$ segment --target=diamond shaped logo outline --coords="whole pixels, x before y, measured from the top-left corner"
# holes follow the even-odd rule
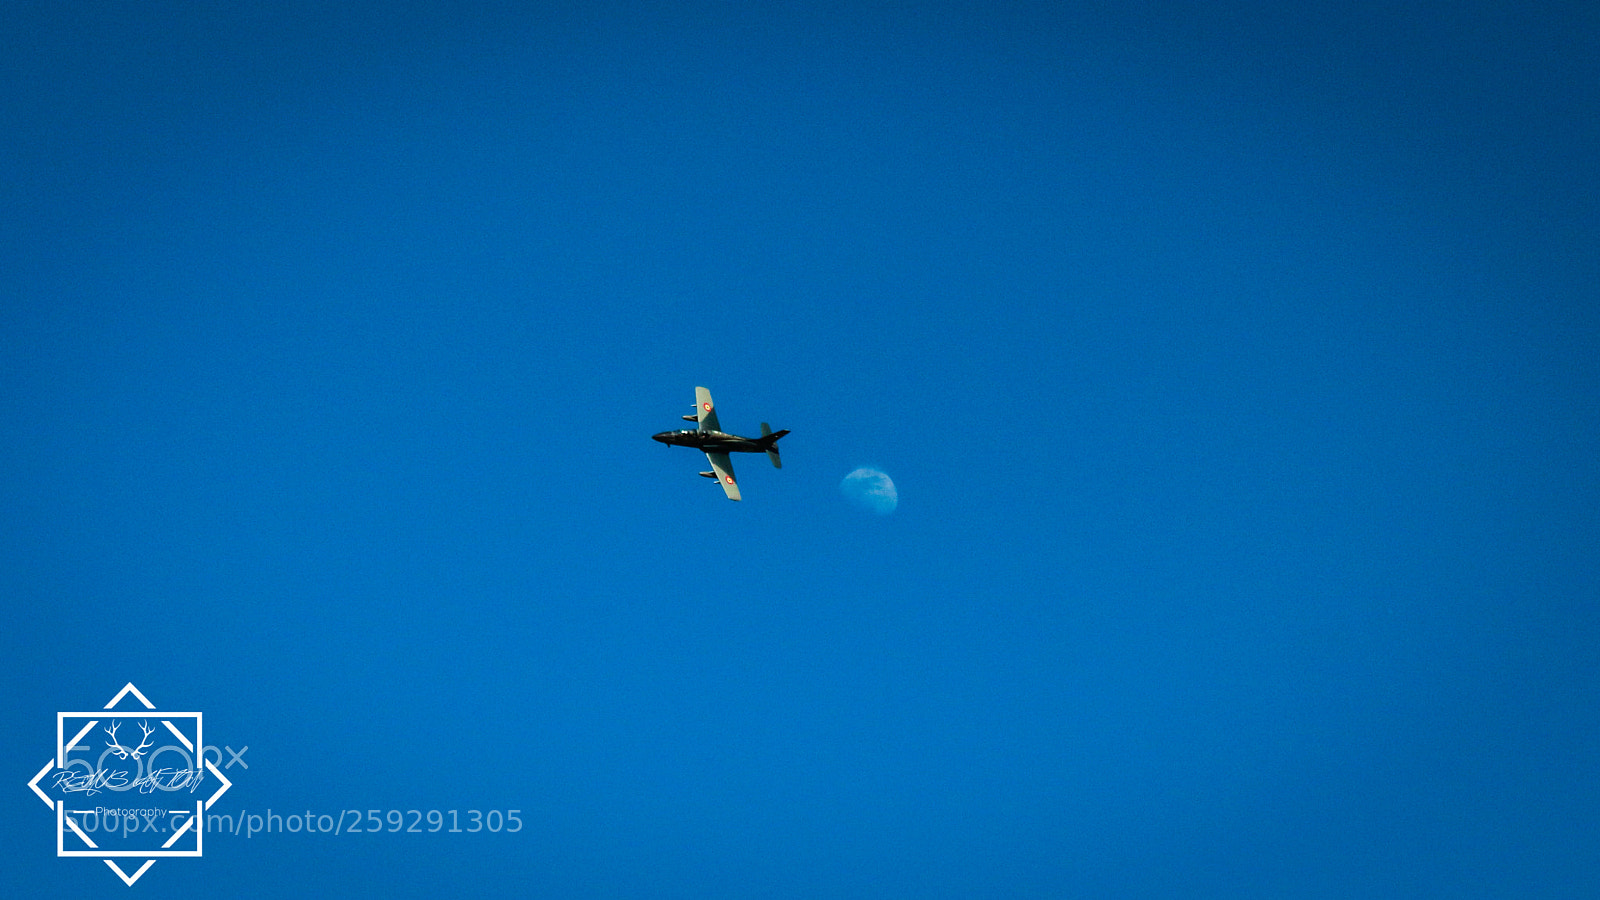
[[[196,802],[194,814],[177,829],[160,850],[111,851],[99,849],[66,813],[64,801],[52,799],[39,788],[38,782],[54,768],[66,768],[66,757],[78,742],[98,721],[91,718],[113,710],[130,692],[148,711],[157,712],[156,708],[130,680],[101,711],[85,713],[57,712],[56,754],[27,784],[57,815],[57,856],[101,858],[130,888],[159,858],[170,857],[200,858],[203,853],[204,813],[232,787],[232,782],[200,753],[204,717],[198,712],[164,712],[164,724],[221,784],[209,798]],[[88,718],[92,719],[70,741],[64,740],[66,718]],[[69,851],[65,849],[65,834],[69,828],[92,849],[85,851]],[[192,742],[169,720],[191,718],[195,719],[195,737]],[[195,839],[195,850],[173,851],[169,848],[192,829]],[[116,858],[146,858],[146,862],[130,875],[117,864]]]

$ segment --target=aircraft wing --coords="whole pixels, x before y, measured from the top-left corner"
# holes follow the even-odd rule
[[[721,431],[709,389],[697,386],[695,390],[696,394],[696,409],[699,431]],[[726,459],[724,454],[724,463]]]
[[[731,500],[737,501],[741,499],[740,492],[736,482],[731,462],[727,453],[721,452],[707,452],[706,455],[717,477],[727,496]]]

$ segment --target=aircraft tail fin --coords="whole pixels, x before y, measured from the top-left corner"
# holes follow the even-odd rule
[[[777,441],[790,432],[786,429],[773,433],[768,423],[762,421],[761,426],[762,437],[759,441],[775,468],[782,468]]]

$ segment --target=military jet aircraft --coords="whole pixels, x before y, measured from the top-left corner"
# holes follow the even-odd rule
[[[653,435],[653,439],[668,446],[679,445],[698,448],[705,453],[713,470],[698,473],[704,477],[717,479],[730,500],[739,501],[741,497],[728,452],[765,452],[776,469],[782,466],[776,441],[791,432],[785,429],[773,433],[766,422],[761,423],[761,438],[749,438],[722,432],[709,389],[696,386],[696,414],[681,416],[684,420],[698,423],[696,429],[663,432]]]

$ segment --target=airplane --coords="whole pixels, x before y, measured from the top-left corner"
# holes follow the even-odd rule
[[[713,471],[698,473],[703,477],[718,479],[729,500],[738,501],[741,497],[728,454],[732,452],[765,452],[776,469],[782,466],[776,441],[790,433],[788,429],[772,432],[767,422],[761,422],[761,438],[742,437],[721,431],[710,392],[707,388],[696,386],[696,414],[681,416],[684,420],[698,423],[696,429],[666,431],[653,435],[653,439],[668,446],[677,445],[693,447],[704,451]]]

